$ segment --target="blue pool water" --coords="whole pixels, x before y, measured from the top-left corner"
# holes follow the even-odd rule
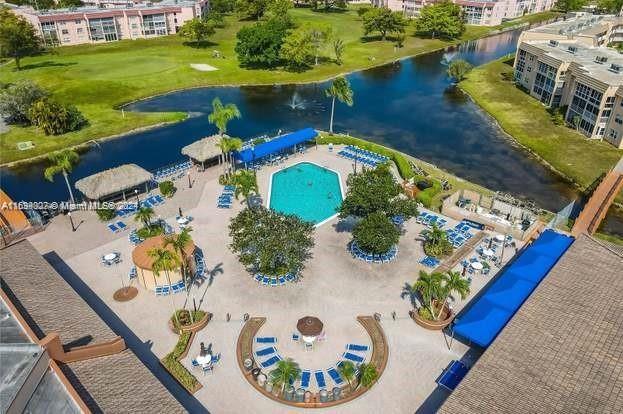
[[[303,162],[291,166],[273,174],[272,179],[269,207],[274,210],[283,213],[296,215],[303,220],[317,224],[336,214],[336,210],[342,203],[342,194],[338,174],[332,171],[312,163]]]

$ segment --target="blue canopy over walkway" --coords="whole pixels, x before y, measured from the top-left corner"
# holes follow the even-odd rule
[[[304,129],[277,137],[267,142],[259,144],[250,148],[245,149],[236,153],[235,158],[241,162],[246,163],[261,159],[266,156],[280,152],[286,149],[307,141],[314,139],[318,134],[317,131],[312,128],[306,128]]]
[[[472,303],[454,323],[454,332],[461,337],[484,347],[488,347],[551,269],[572,243],[574,239],[551,230],[545,230],[540,237],[524,250],[519,257],[515,259],[493,283],[487,287],[485,292]]]

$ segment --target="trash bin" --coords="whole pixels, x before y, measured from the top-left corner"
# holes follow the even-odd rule
[[[339,400],[341,397],[341,388],[337,387],[334,387],[333,390],[333,396],[334,400]]]
[[[257,381],[259,386],[262,387],[265,385],[266,381],[267,378],[265,374],[259,374],[257,377]]]
[[[290,385],[291,386],[286,387],[285,394],[285,399],[288,401],[293,401],[295,397],[295,391],[294,387]]]
[[[305,390],[302,388],[298,388],[296,391],[295,396],[295,400],[298,402],[303,402],[304,400]]]
[[[326,389],[321,389],[319,392],[320,403],[321,402],[327,402],[328,400],[328,393]]]
[[[264,387],[267,392],[271,393],[273,390],[273,385],[272,381],[268,380],[265,383]]]

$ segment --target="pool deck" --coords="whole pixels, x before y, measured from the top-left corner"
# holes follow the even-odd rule
[[[260,330],[261,335],[278,337],[281,356],[293,356],[303,368],[324,369],[335,363],[347,343],[367,344],[369,339],[355,317],[379,312],[382,316],[381,323],[389,344],[389,360],[385,371],[375,386],[361,397],[348,403],[320,411],[335,413],[381,412],[396,413],[431,412],[447,394],[436,389],[435,380],[451,360],[463,358],[470,351],[467,346],[455,340],[450,351],[442,333],[425,330],[414,323],[407,314],[412,308],[408,300],[400,297],[405,282],[414,283],[419,270],[426,269],[417,262],[424,256],[419,234],[424,227],[411,219],[405,225],[405,234],[400,238],[398,259],[388,264],[369,264],[352,258],[345,248],[351,238],[348,225],[333,219],[316,229],[313,256],[308,262],[301,282],[280,287],[265,287],[255,282],[229,250],[228,224],[230,218],[243,208],[242,202],[236,202],[231,210],[216,209],[216,199],[223,188],[218,184],[219,166],[202,173],[193,172],[193,189],[187,189],[186,177],[178,182],[178,191],[173,199],[156,208],[156,213],[176,227],[174,220],[179,206],[194,218],[192,235],[196,245],[203,250],[211,280],[192,290],[191,300],[204,301],[203,309],[213,312],[214,317],[207,328],[198,333],[187,358],[181,361],[190,368],[190,359],[198,354],[200,342],[212,343],[214,351],[223,355],[212,374],[204,376],[198,371],[194,371],[204,387],[194,395],[212,413],[252,412],[257,413],[290,413],[304,410],[282,405],[259,394],[243,377],[236,360],[236,345],[244,314],[268,318]],[[68,266],[64,272],[73,272],[143,341],[150,344],[152,353],[161,358],[171,351],[178,338],[165,327],[172,312],[171,297],[159,297],[139,287],[139,296],[130,302],[119,303],[111,299],[130,269],[132,247],[127,238],[128,231],[111,235],[92,212],[77,212],[73,218],[84,223],[72,234],[66,217],[57,217],[44,232],[32,236],[30,240],[42,254],[53,252]],[[264,168],[258,172],[259,193],[266,197],[271,172],[302,161],[311,161],[339,172],[344,185],[353,167],[350,162],[329,152],[327,146],[318,146],[277,166]],[[299,318],[310,314],[324,321],[327,340],[310,352],[305,352],[290,339]],[[473,277],[472,292],[466,301],[457,301],[453,309],[460,310],[493,276],[478,275]],[[117,267],[106,268],[100,265],[100,256],[111,251],[121,251],[123,262]],[[172,296],[176,306],[183,305],[184,293]],[[125,219],[126,224],[136,227],[132,219]],[[390,315],[394,310],[398,316],[394,321]],[[448,219],[448,226],[454,226],[455,221]],[[226,321],[228,312],[232,320]]]

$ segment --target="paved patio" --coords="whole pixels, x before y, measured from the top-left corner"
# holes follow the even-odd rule
[[[210,277],[201,287],[192,289],[190,299],[215,315],[209,326],[198,334],[184,363],[190,368],[190,359],[198,354],[200,342],[212,343],[213,350],[223,356],[213,373],[205,376],[198,370],[194,371],[204,386],[195,396],[213,413],[250,411],[260,413],[282,413],[298,411],[263,397],[246,382],[236,362],[235,347],[244,314],[267,317],[267,321],[259,334],[278,337],[280,355],[293,357],[305,369],[325,369],[336,362],[347,343],[368,344],[369,339],[355,317],[379,312],[389,344],[389,360],[386,370],[374,387],[359,399],[324,411],[335,413],[375,412],[412,413],[422,406],[423,413],[437,405],[444,394],[436,391],[435,380],[451,360],[462,358],[470,348],[456,341],[449,351],[443,333],[426,331],[415,324],[407,315],[411,307],[408,299],[400,298],[405,282],[413,283],[422,267],[418,262],[424,255],[418,235],[424,227],[411,219],[404,225],[405,233],[400,241],[398,258],[389,264],[369,264],[352,258],[345,248],[351,237],[347,228],[334,219],[316,229],[313,256],[303,273],[301,282],[280,287],[260,286],[244,269],[227,247],[229,219],[243,208],[242,202],[236,202],[231,210],[216,209],[216,200],[222,189],[217,179],[221,169],[214,167],[203,173],[192,173],[197,178],[191,190],[180,181],[178,195],[155,210],[173,226],[178,206],[194,218],[192,235],[196,245],[203,250]],[[127,303],[114,302],[112,297],[131,267],[131,246],[126,233],[110,234],[92,213],[79,213],[84,222],[75,234],[67,230],[66,217],[57,217],[46,231],[30,238],[42,254],[54,249],[68,265],[143,341],[152,343],[152,351],[160,358],[173,348],[178,338],[165,327],[174,305],[179,308],[185,300],[185,293],[160,298],[140,287],[138,297]],[[353,167],[351,163],[329,152],[326,145],[291,158],[282,165],[262,169],[258,174],[260,193],[265,197],[271,172],[300,161],[312,161],[340,172],[343,183]],[[308,353],[290,339],[298,318],[310,314],[324,321],[327,340]],[[460,310],[493,276],[474,275],[471,295],[465,302],[457,301],[453,309]],[[123,263],[109,268],[100,265],[100,256],[111,251],[121,251]],[[448,219],[448,226],[452,227],[457,223]],[[397,316],[395,322],[390,315],[395,311]],[[130,218],[127,223],[136,226]]]

